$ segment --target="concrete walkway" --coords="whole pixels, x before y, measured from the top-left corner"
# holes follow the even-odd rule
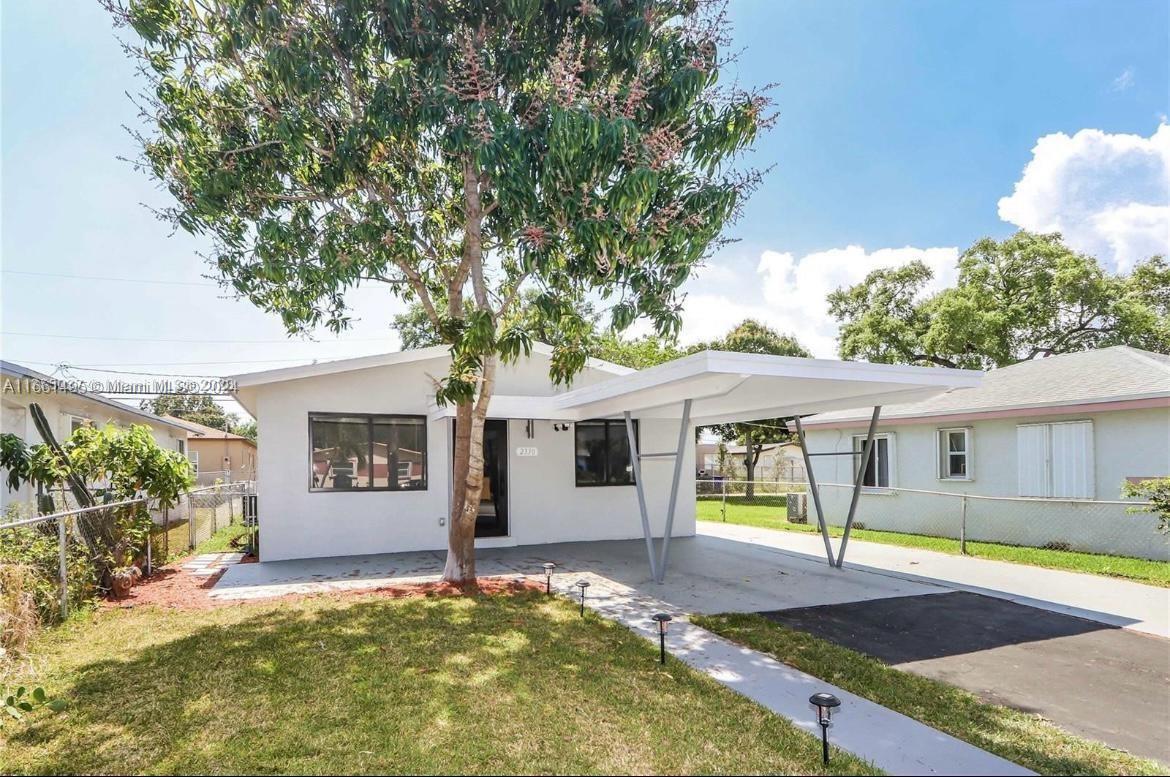
[[[669,654],[790,721],[819,739],[820,730],[808,698],[815,692],[830,692],[843,701],[830,729],[831,743],[868,761],[891,775],[1027,775],[1033,772],[884,707],[787,666],[766,655],[738,645],[686,621],[674,621],[668,630],[667,647]],[[579,589],[572,587],[577,578],[591,581],[585,604],[603,616],[616,621],[657,644],[657,626],[649,619],[654,612],[673,610],[667,603],[595,574],[571,575],[555,575],[554,586],[567,597],[577,598]]]
[[[1067,614],[1170,639],[1170,589],[1097,575],[1077,573],[862,541],[851,539],[848,545],[844,571],[865,572],[873,575],[979,593],[1055,612]],[[774,550],[790,557],[817,561],[827,567],[821,535],[790,532],[730,524],[700,521],[697,526],[700,536],[756,545]],[[833,539],[835,550],[840,540]]]

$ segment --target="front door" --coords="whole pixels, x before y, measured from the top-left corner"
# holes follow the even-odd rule
[[[484,434],[484,475],[475,533],[475,537],[499,537],[508,535],[508,486],[507,469],[508,455],[507,432],[507,421],[500,419],[490,419],[485,421]]]

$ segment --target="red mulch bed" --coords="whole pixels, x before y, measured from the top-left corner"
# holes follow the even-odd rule
[[[513,577],[484,577],[478,579],[478,586],[459,586],[444,582],[392,585],[377,588],[288,595],[263,599],[239,600],[217,600],[209,597],[208,592],[223,575],[223,568],[210,576],[197,576],[180,567],[181,561],[155,571],[152,576],[141,578],[125,600],[105,600],[102,605],[109,608],[128,608],[144,605],[152,605],[176,609],[199,610],[281,600],[295,600],[318,596],[338,597],[375,596],[389,598],[441,597],[467,595],[511,595],[522,592],[544,590],[544,584],[533,579]],[[255,557],[246,557],[242,563],[255,563]]]

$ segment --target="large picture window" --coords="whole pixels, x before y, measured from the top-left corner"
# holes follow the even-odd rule
[[[576,486],[633,485],[634,478],[628,438],[625,422],[621,420],[592,420],[577,422],[574,429]],[[639,430],[635,421],[635,436]]]
[[[390,490],[425,490],[427,486],[426,459],[426,418],[421,416],[328,414],[322,413],[309,415],[311,456],[310,491]]]

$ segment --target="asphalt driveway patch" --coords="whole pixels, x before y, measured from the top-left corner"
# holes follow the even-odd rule
[[[954,592],[920,596],[906,596],[760,613],[775,622],[824,638],[894,666],[967,689],[987,701],[1038,714],[1076,734],[1170,764],[1170,641],[1080,618],[968,592]]]

